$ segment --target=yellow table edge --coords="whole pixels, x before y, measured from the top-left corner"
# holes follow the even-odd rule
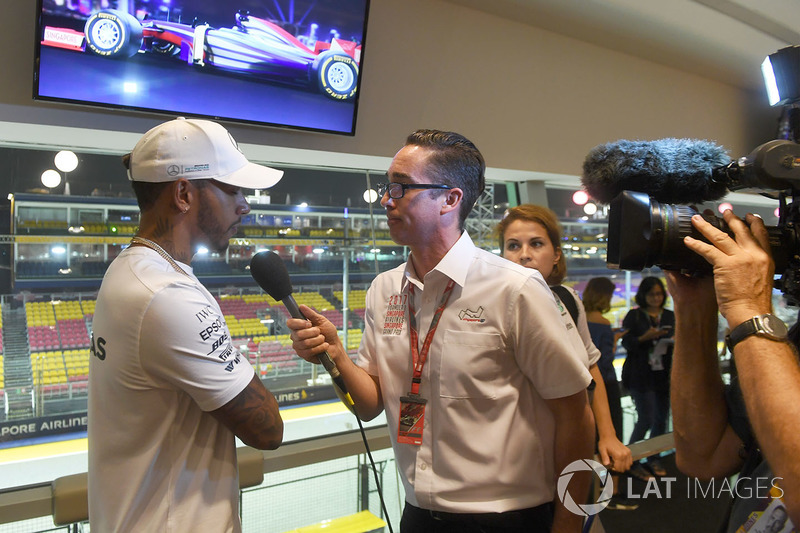
[[[306,526],[291,530],[285,533],[312,533],[316,532],[337,533],[364,533],[378,529],[386,526],[386,522],[373,514],[368,509],[351,515],[333,519],[325,520],[317,524]]]

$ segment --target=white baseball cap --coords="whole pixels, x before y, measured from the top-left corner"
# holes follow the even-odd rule
[[[212,121],[179,117],[151,129],[138,141],[130,155],[128,177],[130,181],[157,183],[172,181],[182,178],[190,180],[201,179],[213,179],[222,183],[248,189],[262,189],[272,187],[282,178],[283,171],[249,162],[229,132],[221,125]]]

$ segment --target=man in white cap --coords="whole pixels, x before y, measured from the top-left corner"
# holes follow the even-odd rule
[[[109,266],[98,295],[93,323],[89,387],[89,511],[91,528],[98,531],[241,531],[235,437],[258,449],[276,449],[283,440],[283,424],[275,398],[264,386],[245,357],[234,346],[218,303],[193,274],[189,263],[200,245],[217,252],[225,251],[249,207],[242,190],[268,188],[278,182],[283,172],[248,162],[226,129],[207,120],[175,119],[153,128],[142,137],[131,153],[123,158],[141,211],[140,226],[131,243]]]

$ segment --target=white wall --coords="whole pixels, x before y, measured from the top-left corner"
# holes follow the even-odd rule
[[[777,112],[767,107],[763,96],[694,75],[440,0],[372,0],[367,38],[357,133],[352,137],[234,124],[227,125],[239,142],[263,148],[263,155],[270,160],[302,160],[310,156],[325,161],[332,152],[372,157],[354,159],[365,167],[380,165],[395,153],[409,132],[420,127],[457,130],[473,140],[483,152],[490,167],[576,176],[586,154],[594,145],[619,139],[651,139],[670,136],[710,139],[725,146],[733,157],[743,155],[774,135]],[[168,117],[131,112],[99,110],[32,100],[35,1],[16,0],[4,3],[4,16],[0,23],[0,46],[5,52],[0,97],[0,144],[61,141],[67,146],[126,152],[141,133]],[[283,152],[272,147],[301,149]],[[305,150],[322,151],[314,156]]]

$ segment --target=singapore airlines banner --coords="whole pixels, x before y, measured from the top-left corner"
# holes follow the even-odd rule
[[[48,416],[9,421],[0,423],[0,443],[16,440],[50,436],[67,433],[87,432],[88,415],[84,412]]]
[[[87,431],[88,416],[86,411],[0,422],[0,444],[11,441],[52,436],[70,433],[83,433]],[[332,386],[317,386],[273,391],[279,407],[286,407],[331,400],[337,398]]]

